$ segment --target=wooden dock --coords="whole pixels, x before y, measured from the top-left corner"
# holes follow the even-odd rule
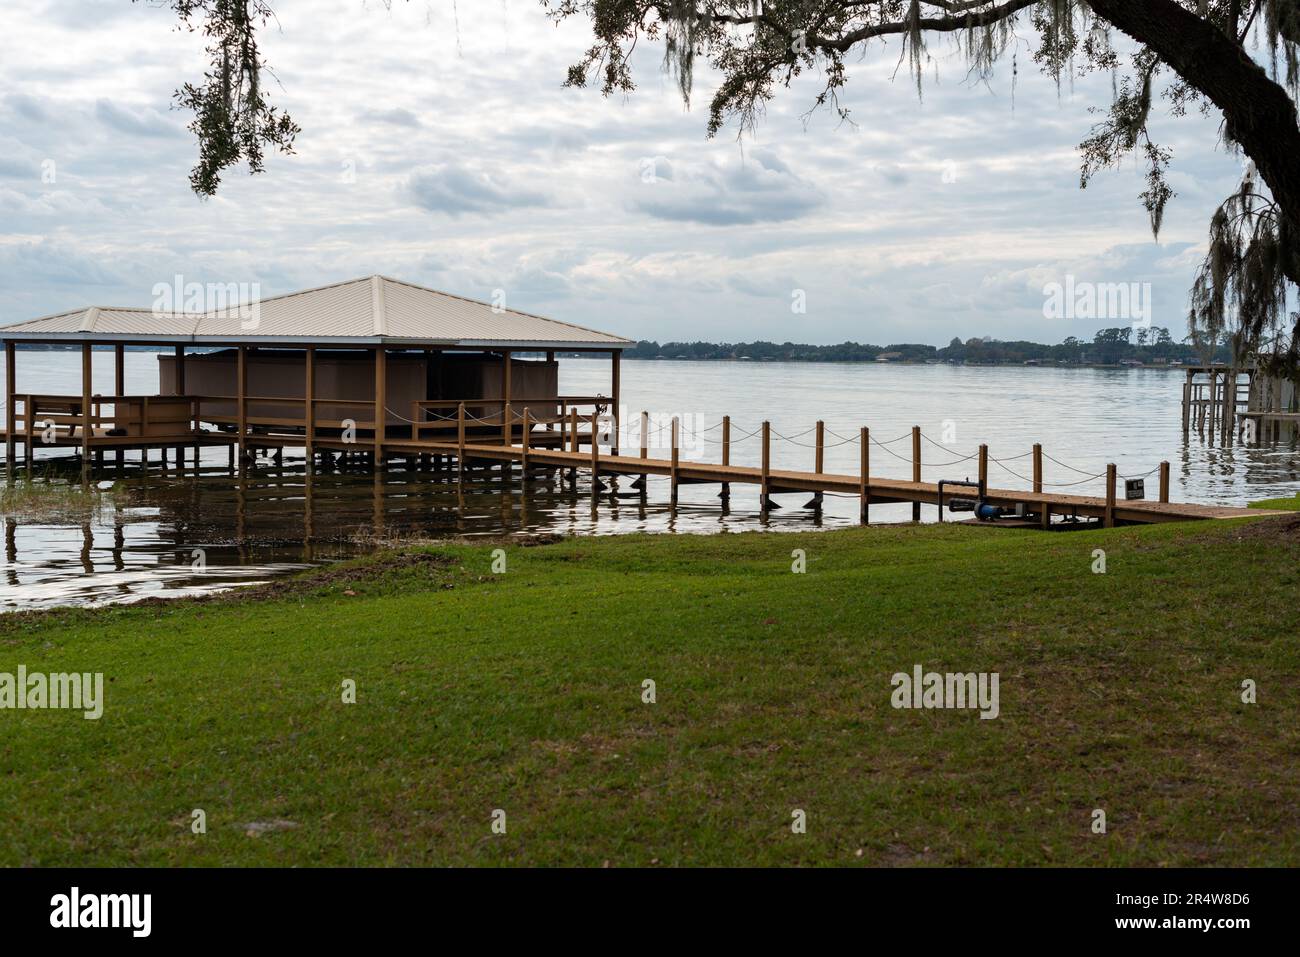
[[[455,415],[411,428],[406,436],[389,434],[376,443],[373,434],[348,437],[300,431],[278,424],[260,432],[198,431],[175,436],[127,437],[94,435],[89,451],[99,465],[104,451],[138,450],[147,466],[149,449],[174,450],[177,467],[183,467],[185,451],[192,449],[197,464],[200,447],[227,446],[231,468],[242,468],[259,449],[281,458],[285,448],[304,448],[310,469],[320,456],[336,454],[372,462],[395,458],[424,464],[521,466],[525,482],[535,469],[562,470],[574,478],[580,470],[590,473],[597,487],[602,476],[663,477],[669,479],[671,502],[675,506],[680,485],[715,484],[728,499],[732,485],[754,486],[761,510],[780,507],[770,496],[798,492],[813,496],[810,506],[819,508],[823,494],[857,498],[862,522],[867,523],[872,505],[911,503],[913,520],[920,520],[922,507],[965,502],[967,512],[975,502],[1004,511],[1001,517],[1048,528],[1054,520],[1095,520],[1106,526],[1261,516],[1269,513],[1244,508],[1169,502],[1169,462],[1159,464],[1155,498],[1120,499],[1116,465],[1080,481],[1105,479],[1105,496],[1078,495],[1048,489],[1043,480],[1043,453],[1040,444],[1017,459],[1032,456],[1028,489],[995,488],[987,481],[990,458],[986,444],[969,457],[979,480],[965,483],[966,475],[950,474],[941,481],[922,481],[921,432],[915,426],[911,432],[911,481],[871,475],[871,450],[889,444],[876,442],[865,427],[835,444],[858,443],[861,463],[856,474],[829,472],[824,467],[826,427],[820,421],[815,428],[813,471],[770,468],[773,431],[767,421],[751,437],[761,436],[761,464],[757,466],[731,465],[731,418],[722,419],[721,462],[688,461],[679,457],[679,421],[673,421],[671,458],[648,456],[644,412],[640,454],[621,454],[603,442],[597,413],[580,417],[572,406],[568,417],[552,417],[539,424],[528,412],[504,408],[493,417],[468,417],[462,403]],[[49,446],[84,450],[80,436],[61,432]],[[929,463],[931,473],[945,467]]]

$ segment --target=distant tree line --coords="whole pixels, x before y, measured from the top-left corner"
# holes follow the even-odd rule
[[[1206,361],[1192,344],[1175,342],[1166,327],[1135,328],[1127,326],[1100,329],[1090,342],[1071,336],[1058,344],[1052,345],[1019,340],[1005,341],[983,336],[964,340],[954,337],[946,347],[912,343],[896,343],[883,346],[853,342],[825,345],[763,341],[732,343],[639,341],[636,346],[623,352],[626,358],[776,361],[849,362],[875,361],[882,357],[899,362],[948,362],[966,364],[997,364],[1110,365],[1133,359],[1150,365],[1177,361],[1187,365]],[[1227,361],[1229,354],[1227,346],[1220,342],[1211,358],[1216,361]]]

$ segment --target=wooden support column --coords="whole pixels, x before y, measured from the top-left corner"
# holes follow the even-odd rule
[[[1040,443],[1034,443],[1033,448],[1032,460],[1033,466],[1033,491],[1037,494],[1041,494],[1043,487],[1043,462],[1042,447]],[[1050,527],[1050,505],[1045,501],[1039,505],[1040,524],[1043,529]]]
[[[815,437],[815,473],[819,475],[823,473],[824,459],[824,421],[819,420],[816,422]]]
[[[316,355],[315,346],[307,345],[305,349],[304,423],[305,451],[306,462],[309,469],[314,465],[316,374]]]
[[[237,348],[237,384],[236,388],[238,456],[241,462],[246,458],[247,411],[247,347],[241,343]]]
[[[1107,464],[1106,473],[1106,487],[1104,527],[1111,528],[1115,526],[1116,486],[1116,479],[1117,473],[1116,464]]]
[[[639,454],[641,459],[646,459],[648,456],[648,437],[649,419],[648,412],[643,410],[641,414],[640,424],[640,447]]]
[[[761,509],[765,511],[768,507],[768,500],[770,484],[770,422],[765,420],[762,424],[761,455],[761,464],[760,503]]]
[[[580,449],[578,434],[578,415],[576,407],[570,409],[570,440],[569,451],[577,453]]]
[[[860,430],[860,470],[859,487],[860,509],[860,524],[867,525],[869,520],[869,476],[870,454],[869,449],[870,437],[868,428],[863,426]]]
[[[16,447],[16,359],[17,343],[10,340],[4,340],[5,357],[6,429],[5,451],[6,455],[6,474],[12,477]],[[30,409],[26,413],[30,418]]]
[[[921,434],[919,426],[913,426],[912,431],[912,481],[917,483],[921,482]],[[917,501],[912,503],[912,520],[920,522],[921,517],[921,503]]]
[[[988,472],[988,448],[987,444],[980,444],[978,454],[978,480],[981,487],[980,491],[983,492],[987,490]]]
[[[82,404],[81,413],[82,423],[81,448],[83,476],[88,473],[90,466],[90,448],[92,432],[92,410],[91,406],[92,396],[92,345],[88,342],[82,342]]]
[[[730,462],[731,430],[731,422],[730,415],[725,415],[722,421],[722,466],[729,466]],[[725,500],[729,500],[730,492],[730,482],[723,482],[719,496]]]
[[[676,506],[678,499],[678,473],[679,451],[679,418],[675,415],[672,420],[671,437],[670,492],[672,506]]]
[[[186,395],[185,356],[185,349],[183,345],[176,345],[174,350],[175,366],[174,395]]]
[[[612,399],[611,408],[613,429],[611,433],[610,454],[616,457],[619,453],[618,438],[621,419],[620,403],[621,381],[621,350],[613,350],[612,355]]]
[[[522,450],[521,454],[523,479],[526,481],[528,477],[529,458],[531,423],[530,408],[525,406],[522,417],[522,433],[521,438]]]
[[[386,350],[382,344],[375,349],[375,402],[374,433],[374,464],[377,469],[383,464],[383,446],[385,437],[387,416],[386,403]]]
[[[1159,502],[1168,504],[1170,491],[1170,463],[1167,461],[1161,461],[1159,468]]]
[[[510,401],[506,401],[503,406],[502,421],[502,441],[504,446],[511,446],[513,443],[512,438],[512,418],[513,414]]]

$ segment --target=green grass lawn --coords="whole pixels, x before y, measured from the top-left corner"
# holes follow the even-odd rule
[[[1261,500],[1250,503],[1248,507],[1261,509],[1295,511],[1300,511],[1300,493],[1296,496],[1287,498],[1281,498],[1265,500]]]
[[[1290,518],[1062,533],[952,526],[880,527],[817,533],[591,537],[532,547],[506,544],[507,572],[492,574],[491,544],[391,554],[224,599],[0,617],[0,671],[104,671],[105,715],[93,722],[75,712],[0,710],[0,865],[128,865],[561,864],[584,865],[1057,865],[1300,864],[1300,523]],[[920,663],[928,670],[1000,673],[1000,717],[982,721],[974,711],[893,709],[890,676]],[[790,572],[794,548],[806,549],[807,573]],[[1258,704],[1241,702],[1242,680],[1256,682]],[[1107,834],[1092,834],[1093,809],[1107,813]],[[193,809],[206,811],[207,833],[191,833]],[[807,833],[791,832],[792,810],[806,811]],[[506,834],[491,832],[493,809],[506,811]],[[356,681],[356,704],[341,702],[343,680]],[[656,681],[656,704],[642,703],[643,680]],[[1092,573],[1096,548],[1105,549],[1106,574]]]

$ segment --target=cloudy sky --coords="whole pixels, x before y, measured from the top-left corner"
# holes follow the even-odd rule
[[[566,70],[590,39],[583,23],[553,27],[534,0],[410,0],[273,0],[279,23],[263,34],[263,50],[281,84],[274,97],[303,128],[294,156],[271,155],[264,175],[230,174],[217,199],[199,201],[187,187],[196,147],[171,99],[174,88],[204,71],[203,38],[178,32],[168,9],[131,0],[32,0],[0,7],[0,323],[88,305],[149,305],[159,282],[255,283],[266,296],[378,272],[484,300],[501,288],[509,306],[644,339],[931,342],[981,335],[1054,342],[1120,323],[1043,318],[1043,284],[1054,281],[1151,283],[1153,322],[1183,336],[1188,288],[1201,253],[1209,215],[1240,177],[1241,162],[1216,147],[1218,117],[1155,118],[1155,137],[1174,149],[1173,200],[1158,244],[1151,240],[1136,166],[1104,173],[1080,193],[1076,147],[1093,121],[1087,108],[1109,102],[1110,79],[1096,77],[1059,91],[1030,62],[1026,25],[1013,101],[1009,61],[989,86],[968,83],[962,58],[938,45],[922,103],[893,46],[875,45],[852,67],[845,98],[857,126],[842,125],[828,112],[804,119],[817,88],[813,80],[783,92],[752,137],[704,136],[713,76],[697,71],[695,109],[689,111],[659,67],[662,51],[643,44],[636,55],[641,88],[626,99],[560,87]],[[804,290],[806,313],[791,312],[794,290]]]

